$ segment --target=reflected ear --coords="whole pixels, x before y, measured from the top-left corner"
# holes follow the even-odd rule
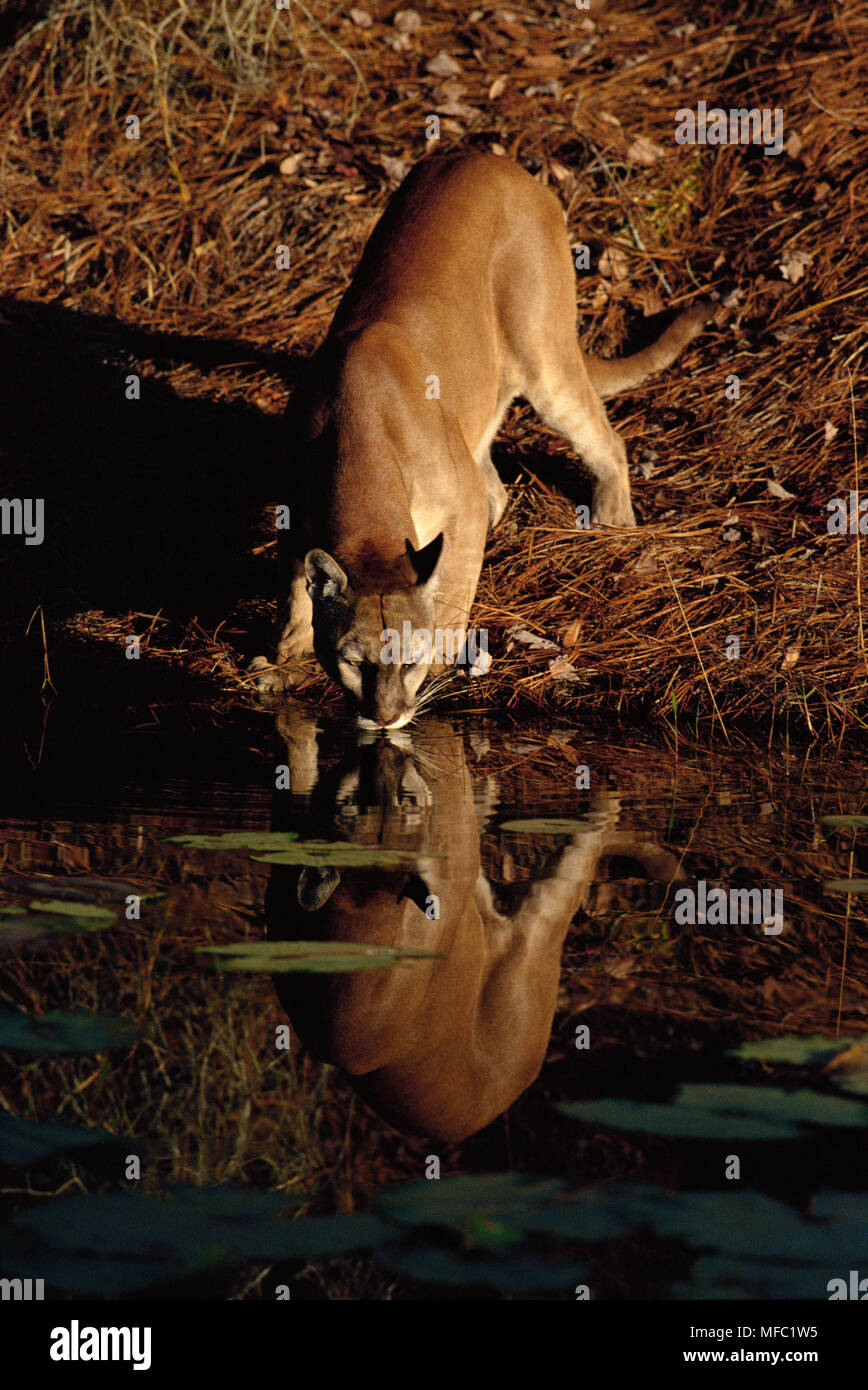
[[[316,602],[338,597],[344,592],[348,583],[347,575],[337,562],[323,550],[313,549],[307,553],[304,564],[308,595]]]
[[[419,550],[415,550],[409,540],[405,542],[407,554],[413,567],[418,585],[425,585],[430,581],[436,570],[441,556],[444,542],[444,536],[442,531],[434,540]]]
[[[417,873],[409,877],[403,886],[398,896],[398,903],[406,898],[413,902],[421,911],[426,912],[430,896],[429,890],[423,879]]]
[[[304,868],[299,877],[297,888],[297,896],[300,908],[306,912],[315,912],[326,903],[340,883],[340,874],[336,869],[330,867],[319,869]]]

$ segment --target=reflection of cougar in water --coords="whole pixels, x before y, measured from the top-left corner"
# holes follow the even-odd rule
[[[354,842],[413,852],[414,860],[402,870],[273,869],[266,900],[269,938],[353,941],[443,952],[443,959],[413,961],[393,969],[327,976],[278,975],[277,992],[303,1042],[315,1055],[344,1069],[363,1098],[398,1130],[444,1140],[459,1141],[495,1119],[535,1079],[544,1060],[556,1004],[562,943],[603,855],[616,854],[637,859],[655,877],[672,877],[676,861],[663,851],[618,833],[619,801],[611,792],[598,796],[587,819],[589,828],[571,836],[547,877],[531,885],[520,906],[509,916],[498,911],[480,863],[480,820],[494,800],[494,786],[471,782],[460,737],[447,723],[424,724],[412,741],[406,733],[353,748],[339,770],[314,790],[312,811],[324,793],[336,827]],[[297,731],[289,745],[301,746]]]

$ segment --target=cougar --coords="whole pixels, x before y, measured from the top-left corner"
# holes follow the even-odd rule
[[[625,448],[607,417],[601,398],[634,387],[672,362],[709,319],[712,305],[702,303],[684,311],[652,346],[623,360],[605,360],[583,354],[578,343],[574,266],[562,208],[554,195],[517,164],[495,155],[469,153],[427,157],[410,171],[375,227],[322,346],[312,357],[290,409],[292,443],[297,459],[291,532],[283,534],[279,560],[285,585],[274,642],[275,665],[258,656],[251,665],[261,691],[294,685],[312,654],[345,691],[362,728],[398,729],[414,717],[426,677],[456,654],[467,664],[462,643],[482,566],[486,535],[503,517],[508,495],[491,461],[489,447],[512,400],[524,396],[546,423],[563,435],[593,475],[592,524],[635,527]]]

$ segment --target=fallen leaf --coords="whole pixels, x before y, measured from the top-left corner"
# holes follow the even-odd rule
[[[426,71],[433,76],[444,77],[458,76],[462,70],[460,65],[445,51],[441,51],[432,59],[425,64]]]
[[[599,259],[599,271],[601,275],[614,283],[626,279],[628,275],[629,263],[625,254],[617,246],[605,249]]]
[[[560,656],[549,661],[549,673],[554,679],[561,680],[576,681],[580,679],[580,675],[570,661],[565,656]]]
[[[373,21],[373,17],[367,12],[358,8],[351,8],[349,12],[349,16],[353,23],[359,27],[364,28],[372,27]]]
[[[507,630],[507,635],[511,640],[508,650],[516,643],[535,649],[546,650],[558,650],[558,645],[550,640],[542,638],[524,628],[515,626]]]
[[[803,142],[801,137],[796,130],[791,130],[784,145],[784,150],[787,155],[792,158],[796,158],[800,153],[803,147]]]
[[[784,261],[778,263],[778,267],[784,279],[794,284],[804,277],[806,267],[810,265],[813,259],[813,254],[798,250],[787,251]]]
[[[782,662],[782,669],[788,669],[794,666],[797,662],[800,656],[800,647],[794,645],[786,649]]]
[[[380,161],[382,166],[389,177],[400,183],[405,177],[410,167],[409,163],[403,159],[386,155],[380,155]]]
[[[422,25],[422,19],[418,12],[412,9],[398,10],[393,18],[393,24],[396,29],[403,33],[412,33],[418,31]]]
[[[628,957],[615,963],[605,965],[605,970],[608,975],[617,979],[622,979],[627,977],[635,969],[637,962],[636,957]]]
[[[786,490],[775,479],[767,479],[767,488],[769,493],[778,500],[793,500],[796,495]]]
[[[468,673],[471,678],[477,678],[486,674],[492,665],[492,657],[488,651],[480,651],[470,668]]]
[[[303,161],[304,157],[303,153],[296,153],[287,156],[280,162],[279,169],[280,173],[286,176],[295,174]]]
[[[645,136],[641,136],[632,142],[627,151],[627,159],[634,163],[649,166],[654,164],[665,155],[665,150]]]
[[[837,427],[830,421],[826,420],[824,423],[824,439],[826,443],[829,443],[837,434],[839,432]]]
[[[650,317],[662,313],[665,307],[661,296],[656,287],[651,286],[642,290],[640,294],[640,298],[644,317]]]
[[[576,645],[579,640],[583,625],[582,619],[576,619],[567,626],[563,633],[561,638],[562,644],[566,649]]]
[[[506,87],[507,83],[507,79],[505,75],[500,75],[492,82],[488,92],[488,100],[494,100],[502,94]]]
[[[456,117],[460,119],[470,121],[478,114],[478,109],[452,99],[438,102],[435,108],[436,114],[448,117]]]
[[[552,96],[559,101],[562,91],[562,84],[559,79],[552,79],[541,84],[533,85],[529,86],[523,90],[523,94],[528,97],[543,96]]]

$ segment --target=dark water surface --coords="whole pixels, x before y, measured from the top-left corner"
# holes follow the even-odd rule
[[[865,765],[823,752],[756,746],[712,753],[563,724],[498,724],[444,717],[361,745],[346,725],[289,705],[279,714],[143,708],[122,724],[111,711],[56,703],[48,713],[9,716],[0,781],[0,1007],[33,1017],[78,1010],[135,1024],[139,1037],[87,1042],[65,1033],[65,1051],[16,1045],[3,1054],[1,1101],[6,1114],[131,1137],[85,1161],[52,1155],[3,1167],[4,1215],[14,1234],[3,1274],[40,1269],[54,1290],[117,1296],[186,1285],[199,1296],[273,1298],[280,1279],[295,1297],[575,1296],[574,1285],[597,1297],[828,1297],[827,1286],[868,1249],[866,1058],[856,1050],[837,1071],[827,1061],[866,1033],[868,936],[861,879],[868,869]],[[99,1203],[122,1191],[142,1203],[175,1184],[274,1191],[315,1216],[370,1221],[410,1181],[401,1243],[369,1230],[294,1258],[209,1258],[163,1247],[150,1276],[130,1263],[148,1244],[149,1207],[129,1222],[119,1259],[85,1222],[71,1258],[60,1198]],[[389,968],[274,972],[279,955],[304,941],[307,967],[377,948],[413,956]],[[233,849],[178,845],[171,838],[247,831],[299,837]],[[813,1044],[758,1058],[733,1054],[745,1041],[810,1037]],[[346,848],[303,851],[304,864],[263,862],[262,855],[313,840]],[[202,954],[202,948],[257,943],[247,958]],[[586,1199],[619,1201],[604,1231]],[[488,1188],[454,1185],[454,1175],[492,1174]],[[729,920],[717,920],[709,894],[722,888]],[[116,914],[109,927],[86,915],[88,904]],[[47,1193],[58,1203],[56,1230],[45,1216]],[[42,1226],[28,1214],[38,1192]]]

